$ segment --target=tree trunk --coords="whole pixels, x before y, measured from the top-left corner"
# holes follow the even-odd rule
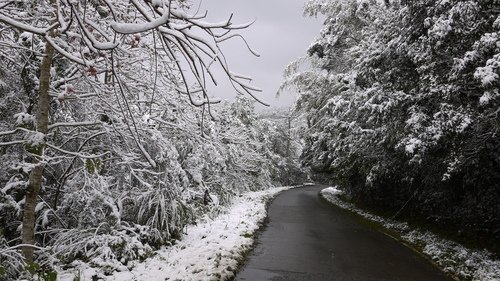
[[[22,244],[33,245],[35,244],[35,210],[38,200],[38,196],[42,183],[44,168],[42,163],[40,163],[39,158],[35,158],[34,163],[36,165],[30,174],[26,195],[23,215],[22,236]],[[46,42],[45,51],[45,55],[42,60],[40,68],[38,105],[37,118],[37,131],[46,135],[48,131],[49,99],[50,75],[54,51],[53,47]],[[25,260],[28,264],[33,262],[33,247],[29,246],[24,246],[22,249]],[[41,158],[44,153],[44,144],[42,144],[40,148],[36,150]]]

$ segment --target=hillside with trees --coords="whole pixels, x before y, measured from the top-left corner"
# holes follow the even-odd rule
[[[313,0],[306,5],[305,14],[312,16],[323,14],[326,18],[320,37],[310,45],[307,57],[290,64],[287,70],[287,80],[283,87],[295,87],[300,93],[296,109],[305,114],[307,121],[306,140],[302,158],[303,163],[311,168],[317,179],[337,184],[345,190],[347,198],[361,206],[398,218],[403,218],[445,231],[457,239],[499,252],[500,228],[500,78],[500,9],[497,0],[453,0],[449,1],[429,0],[408,1],[404,0],[347,0],[343,1]],[[311,69],[300,68],[304,64],[311,64]]]

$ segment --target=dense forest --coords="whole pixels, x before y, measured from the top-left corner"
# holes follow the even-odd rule
[[[326,18],[320,37],[309,46],[308,56],[288,65],[285,87],[295,87],[300,93],[296,108],[306,116],[308,126],[305,147],[302,155],[303,163],[311,168],[317,179],[340,185],[346,192],[348,199],[363,207],[432,227],[436,226],[459,239],[489,247],[499,254],[500,228],[500,78],[500,6],[498,0],[388,0],[384,1],[368,0],[312,0],[305,6],[305,14],[313,16],[323,14]],[[304,71],[303,64],[312,66]]]
[[[251,24],[233,24],[231,15],[217,23],[204,21],[204,15],[189,15],[186,1],[58,1],[0,1],[0,280],[34,274],[52,281],[53,268],[79,259],[111,271],[133,260],[143,260],[155,250],[181,236],[185,225],[206,214],[213,215],[234,196],[243,192],[289,183],[291,178],[301,176],[297,159],[301,149],[285,118],[260,118],[255,114],[253,93],[260,90],[250,83],[250,78],[232,71],[219,46],[232,38],[242,38],[237,32]],[[207,85],[216,79],[211,67],[216,63],[231,82],[238,96],[233,103],[220,103],[208,93]]]

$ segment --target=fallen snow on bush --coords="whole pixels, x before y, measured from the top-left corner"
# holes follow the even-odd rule
[[[278,193],[291,187],[280,187],[263,191],[247,193],[234,199],[232,205],[222,214],[212,219],[207,216],[195,225],[186,226],[186,233],[181,240],[171,247],[165,247],[156,252],[154,256],[142,262],[134,262],[127,267],[123,266],[109,276],[105,274],[106,268],[97,268],[87,263],[82,262],[74,263],[75,267],[69,270],[59,272],[59,281],[73,281],[78,275],[81,280],[94,280],[91,278],[99,278],[99,280],[145,280],[149,281],[162,280],[226,280],[234,277],[235,271],[245,252],[251,249],[254,240],[253,235],[266,217],[266,203]]]
[[[485,250],[477,250],[469,249],[458,243],[444,239],[430,232],[411,228],[408,224],[371,214],[360,209],[350,203],[343,200],[338,197],[338,195],[344,193],[336,187],[329,187],[321,191],[321,196],[330,202],[342,208],[353,212],[379,224],[388,229],[397,232],[403,241],[419,248],[439,266],[442,270],[456,276],[461,280],[482,281],[500,281],[500,261],[494,259],[494,255]]]

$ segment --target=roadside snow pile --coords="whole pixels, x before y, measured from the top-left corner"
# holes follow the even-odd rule
[[[442,270],[456,276],[461,280],[482,281],[500,281],[500,261],[494,259],[494,255],[485,250],[477,250],[469,249],[455,242],[443,239],[428,231],[423,231],[416,229],[412,229],[407,223],[403,223],[371,214],[360,209],[348,202],[344,201],[337,196],[344,193],[336,187],[329,187],[321,191],[321,196],[333,204],[362,216],[365,218],[375,222],[390,230],[397,232],[401,240],[419,248],[438,265]]]
[[[324,193],[332,194],[330,195],[335,196],[343,194],[343,191],[342,191],[335,186],[336,187],[330,187],[326,188],[321,191],[322,195]]]
[[[233,277],[245,252],[251,249],[254,240],[253,236],[266,216],[266,203],[280,192],[292,187],[281,187],[262,191],[247,193],[234,199],[232,204],[225,213],[212,219],[206,217],[196,225],[189,225],[183,238],[174,245],[157,251],[153,257],[147,259],[143,262],[136,262],[115,272],[111,275],[106,276],[102,268],[96,268],[84,262],[79,262],[77,266],[69,270],[59,272],[59,281],[92,280],[96,278],[100,280],[145,280],[150,281],[163,280],[227,280]]]

